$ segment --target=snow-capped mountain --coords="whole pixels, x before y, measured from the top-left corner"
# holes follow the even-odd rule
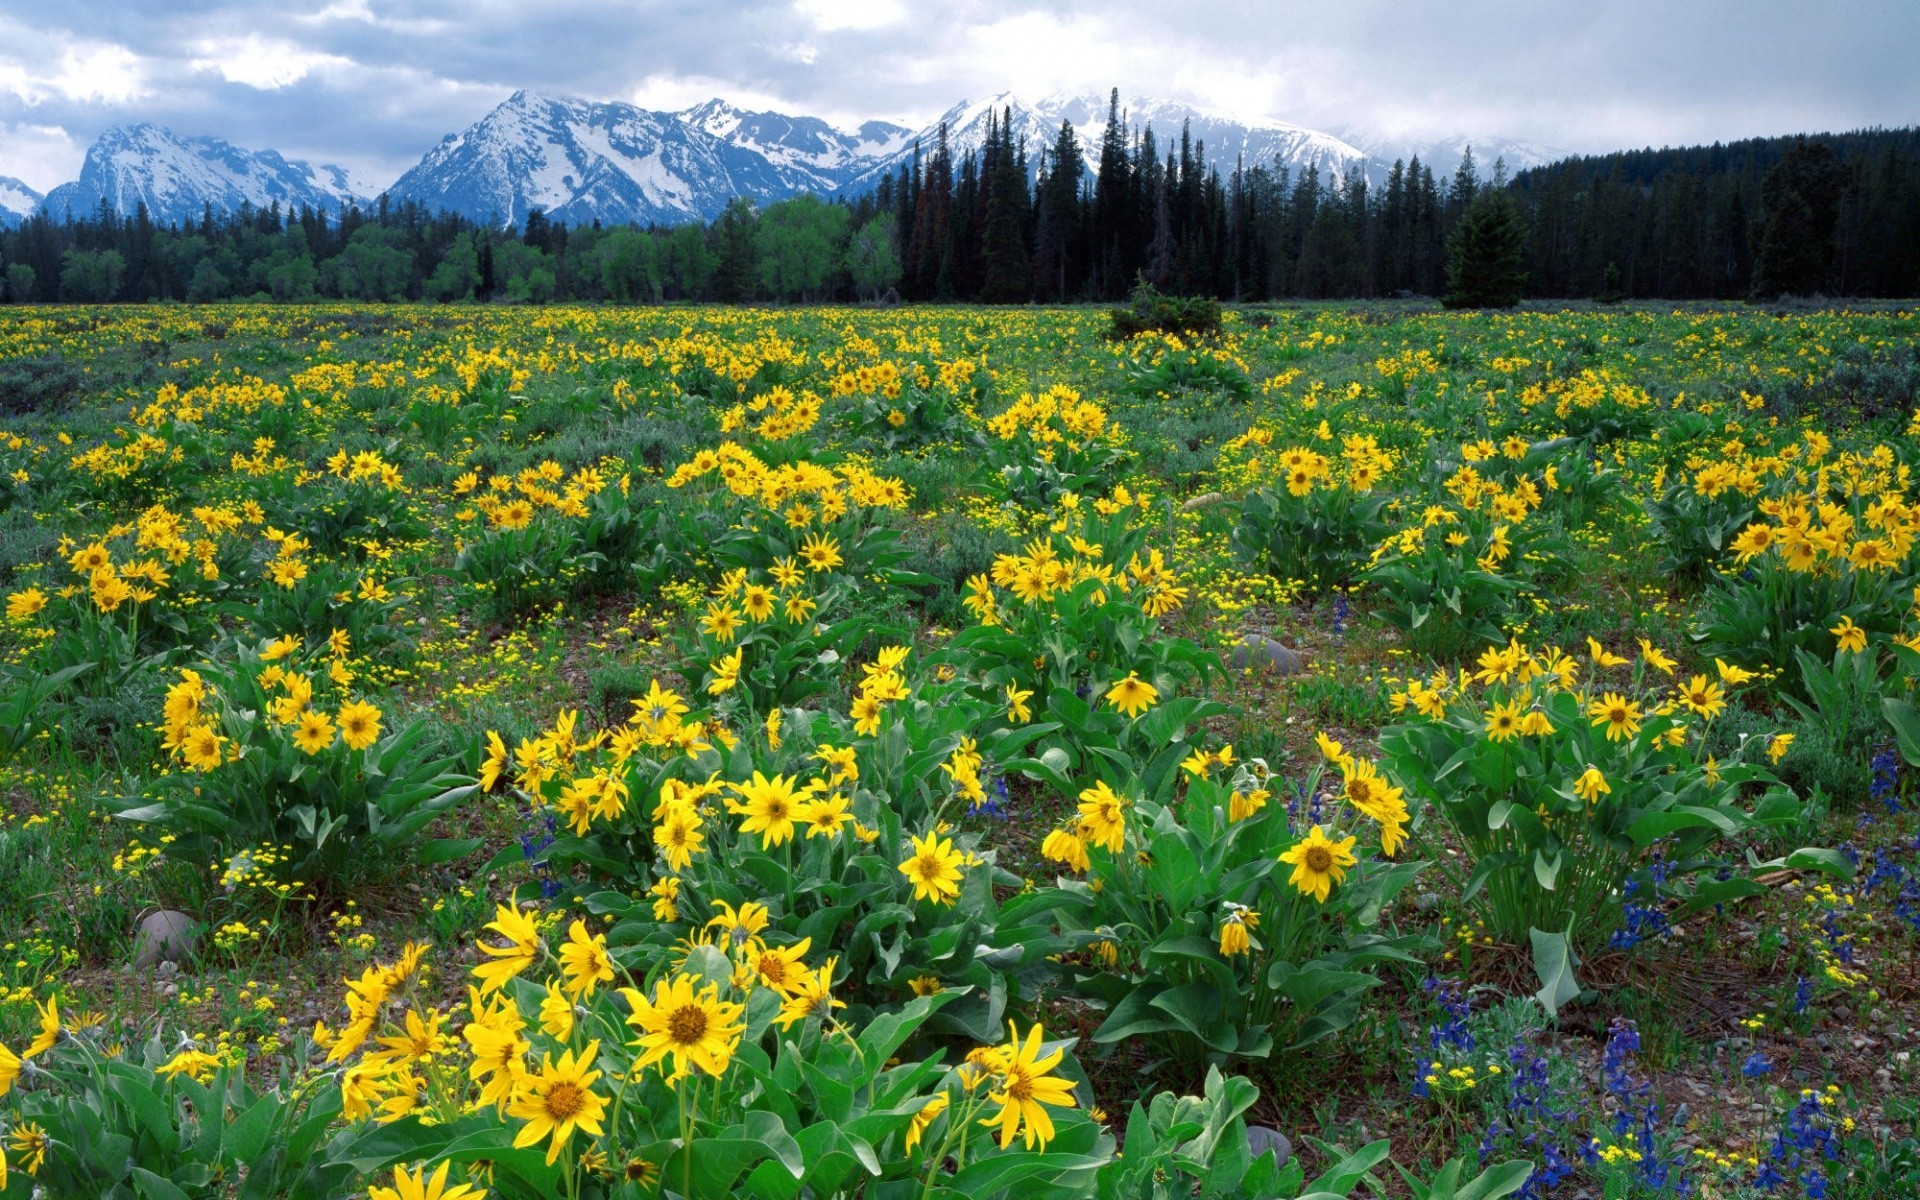
[[[1536,143],[1495,136],[1444,135],[1435,133],[1391,136],[1360,128],[1342,129],[1341,136],[1364,151],[1372,161],[1377,183],[1396,160],[1409,162],[1415,157],[1439,179],[1453,175],[1469,146],[1472,150],[1477,174],[1482,181],[1491,180],[1496,162],[1504,162],[1508,178],[1522,170],[1542,165],[1568,157],[1567,152]]]
[[[1339,179],[1353,171],[1372,169],[1366,152],[1332,135],[1277,120],[1240,118],[1175,101],[1138,98],[1122,104],[1121,115],[1129,144],[1146,129],[1152,129],[1159,158],[1177,151],[1183,125],[1208,162],[1230,172],[1237,161],[1247,166],[1287,167],[1297,172],[1316,165],[1324,177]],[[1055,95],[1030,103],[1008,92],[984,100],[961,102],[912,137],[900,152],[881,158],[849,182],[858,191],[911,160],[916,143],[923,157],[931,153],[943,123],[955,159],[984,145],[989,120],[1010,119],[1016,141],[1025,139],[1031,171],[1039,172],[1041,150],[1053,150],[1063,120],[1072,124],[1087,170],[1095,170],[1109,115],[1108,95]]]
[[[464,131],[447,136],[387,190],[392,197],[482,221],[518,225],[536,208],[561,224],[673,223],[715,218],[735,196],[765,203],[802,193],[860,196],[919,154],[931,156],[943,126],[955,162],[983,147],[990,124],[1006,120],[1036,174],[1057,140],[1062,121],[1072,123],[1085,167],[1095,169],[1109,114],[1109,96],[1060,94],[1029,102],[1009,92],[956,105],[918,131],[876,119],[849,130],[814,117],[742,109],[720,98],[677,112],[647,110],[630,104],[548,96],[520,90]],[[17,181],[0,177],[0,226],[17,223],[28,210],[85,217],[104,203],[128,216],[142,203],[160,223],[196,221],[207,205],[224,214],[244,203],[339,210],[374,193],[338,168],[287,160],[274,151],[248,151],[210,137],[181,137],[150,123],[110,128],[89,150],[79,179],[40,197]],[[1360,173],[1379,185],[1394,160],[1418,157],[1439,177],[1451,174],[1470,143],[1483,179],[1503,157],[1510,174],[1564,156],[1551,148],[1500,137],[1388,137],[1357,129],[1329,133],[1273,119],[1240,117],[1175,101],[1137,97],[1121,105],[1129,146],[1150,127],[1161,159],[1178,152],[1183,129],[1207,164],[1228,173],[1238,164],[1302,171],[1315,167],[1328,183]]]
[[[776,164],[817,176],[824,190],[833,190],[845,182],[850,171],[860,171],[878,159],[894,154],[909,144],[913,131],[882,121],[870,121],[848,134],[817,118],[792,116],[771,112],[746,112],[718,98],[673,115],[681,122],[733,146],[757,153]]]
[[[11,177],[0,176],[0,228],[16,225],[30,215],[42,198],[41,194],[19,180]]]
[[[458,212],[478,220],[517,224],[534,208],[566,224],[675,222],[713,218],[737,195],[765,202],[800,193],[836,191],[852,170],[904,142],[905,130],[876,121],[848,134],[814,118],[745,112],[718,100],[678,113],[649,111],[629,104],[546,97],[522,89],[466,131],[446,138],[392,186],[392,196]]]
[[[40,208],[58,218],[91,216],[103,201],[122,217],[132,215],[143,201],[152,218],[161,224],[197,220],[208,204],[217,212],[229,212],[246,203],[262,208],[277,202],[285,209],[309,205],[334,212],[364,201],[341,168],[288,160],[273,150],[249,151],[212,137],[181,137],[157,125],[143,123],[110,128],[89,148],[78,181],[57,186],[40,201]]]

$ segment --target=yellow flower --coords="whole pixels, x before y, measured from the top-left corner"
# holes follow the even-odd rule
[[[1520,701],[1513,700],[1498,705],[1485,713],[1485,733],[1488,739],[1495,742],[1502,742],[1513,739],[1519,734],[1521,718]]]
[[[716,640],[723,644],[731,644],[740,626],[740,616],[731,606],[722,604],[710,605],[700,622],[701,628]]]
[[[550,1165],[557,1160],[576,1128],[596,1137],[604,1132],[601,1121],[607,1102],[590,1088],[600,1077],[600,1071],[590,1069],[598,1055],[598,1041],[593,1041],[577,1054],[569,1052],[555,1065],[550,1055],[544,1057],[540,1073],[526,1075],[508,1109],[508,1115],[526,1122],[514,1139],[514,1149],[525,1148],[551,1136],[546,1162]]]
[[[550,981],[543,994],[539,1010],[539,1023],[541,1030],[554,1039],[565,1043],[571,1037],[575,1022],[574,1006],[565,993]]]
[[[223,1063],[219,1058],[196,1049],[189,1048],[181,1051],[168,1061],[155,1069],[156,1074],[164,1075],[170,1078],[184,1073],[197,1082],[206,1083]]]
[[[1676,661],[1666,656],[1658,649],[1652,645],[1648,639],[1640,638],[1639,645],[1645,662],[1668,675],[1673,675],[1676,665]]]
[[[1103,847],[1111,853],[1119,853],[1124,846],[1125,820],[1128,802],[1113,792],[1104,780],[1079,793],[1079,836],[1089,843]]]
[[[1775,734],[1770,740],[1767,753],[1771,763],[1778,764],[1788,751],[1795,737],[1792,732]],[[4,1095],[4,1089],[0,1089],[0,1095]]]
[[[1352,756],[1345,751],[1341,743],[1332,739],[1323,731],[1315,734],[1316,746],[1327,760],[1336,766],[1344,768],[1352,760]]]
[[[736,648],[729,654],[714,660],[710,663],[710,671],[714,677],[707,685],[708,694],[719,695],[731,689],[737,684],[742,665],[744,646]]]
[[[1016,684],[1008,683],[1005,689],[1008,704],[1007,717],[1009,721],[1023,724],[1031,720],[1031,711],[1026,701],[1034,695],[1034,691],[1021,689]]]
[[[832,979],[837,967],[837,957],[829,957],[817,971],[803,973],[784,1001],[780,1013],[774,1018],[783,1030],[816,1014],[829,1017],[833,1008],[844,1008],[846,1003],[833,998],[831,994]]]
[[[1724,694],[1718,684],[1712,682],[1704,675],[1695,675],[1681,691],[1681,699],[1685,706],[1696,714],[1710,719],[1718,715],[1725,707]]]
[[[1333,884],[1343,881],[1346,868],[1357,864],[1357,858],[1351,852],[1357,839],[1351,835],[1337,842],[1325,837],[1320,826],[1316,824],[1310,830],[1308,835],[1286,852],[1278,856],[1279,860],[1295,867],[1288,881],[1304,895],[1311,895],[1320,903],[1326,902]]]
[[[987,1065],[998,1086],[987,1094],[987,1101],[1003,1105],[999,1113],[983,1119],[980,1124],[999,1127],[1001,1148],[1009,1147],[1016,1136],[1022,1136],[1027,1149],[1044,1148],[1054,1136],[1054,1126],[1045,1106],[1072,1107],[1075,1103],[1070,1082],[1050,1074],[1065,1056],[1060,1049],[1044,1057],[1040,1056],[1043,1034],[1039,1023],[1032,1026],[1023,1044],[1015,1024],[1009,1023],[1010,1042],[987,1053]]]
[[[1611,788],[1604,776],[1597,768],[1589,765],[1572,787],[1575,794],[1589,803],[1594,803],[1601,794],[1611,794]]]
[[[381,729],[381,711],[373,705],[358,701],[353,701],[341,706],[337,714],[342,740],[352,750],[363,750],[370,746],[378,739]]]
[[[1609,692],[1589,707],[1588,714],[1594,727],[1606,726],[1606,739],[1613,741],[1629,738],[1639,731],[1642,713],[1638,706],[1617,693]]]
[[[21,1070],[21,1059],[4,1046],[0,1044],[0,1097],[4,1097],[11,1089]]]
[[[204,772],[218,767],[222,762],[226,740],[207,725],[191,727],[180,741],[180,753],[188,765],[196,770]]]
[[[953,850],[951,839],[939,839],[936,832],[912,839],[915,854],[899,865],[898,870],[912,882],[915,900],[929,899],[938,904],[947,904],[958,898],[962,856]]]
[[[1158,690],[1151,684],[1138,678],[1137,672],[1129,672],[1127,677],[1115,683],[1106,693],[1106,702],[1130,718],[1136,718],[1158,702]]]
[[[1628,660],[1621,656],[1612,654],[1599,644],[1596,639],[1588,637],[1588,645],[1590,654],[1594,662],[1605,669],[1626,664]]]
[[[571,997],[592,996],[598,984],[611,981],[614,977],[613,965],[603,935],[590,935],[584,922],[576,919],[570,926],[568,940],[560,948],[559,955],[568,993]]]
[[[331,718],[322,711],[308,710],[301,715],[293,737],[296,746],[305,753],[311,755],[318,754],[333,744],[336,732]]]
[[[368,1200],[483,1200],[486,1194],[485,1189],[462,1183],[449,1188],[446,1183],[451,1163],[443,1161],[429,1178],[423,1165],[410,1173],[405,1167],[396,1167],[394,1173],[394,1187],[371,1186]]]
[[[812,943],[809,937],[791,946],[772,947],[757,939],[750,942],[744,955],[744,963],[758,975],[760,982],[786,995],[791,993],[805,970],[803,958]]]
[[[1838,650],[1849,653],[1863,651],[1867,643],[1866,631],[1855,625],[1850,616],[1843,616],[1838,624],[1829,630],[1838,640]]]
[[[509,946],[497,947],[482,942],[477,945],[480,952],[494,959],[472,969],[472,974],[481,981],[480,996],[487,996],[533,964],[541,949],[541,941],[537,925],[530,917],[507,905],[497,905],[496,920],[484,927],[507,939]]]
[[[926,1131],[936,1119],[948,1109],[950,1102],[949,1094],[943,1091],[928,1099],[911,1119],[903,1149],[910,1151],[921,1141]]]
[[[652,838],[669,868],[675,871],[684,870],[691,862],[693,855],[702,851],[704,843],[703,822],[695,809],[688,805],[676,803],[667,806],[652,832]]]
[[[1745,683],[1755,678],[1754,673],[1737,666],[1731,665],[1720,659],[1716,658],[1715,665],[1721,680],[1731,686],[1737,686]]]
[[[782,845],[793,836],[799,807],[794,788],[795,778],[778,774],[771,780],[756,770],[750,783],[728,785],[742,798],[738,801],[728,799],[728,810],[746,817],[741,826],[742,832],[757,834],[766,846]]]
[[[674,1077],[685,1073],[692,1067],[717,1077],[725,1072],[738,1045],[743,1029],[741,1021],[744,1005],[719,999],[717,984],[709,983],[696,992],[694,976],[682,975],[657,982],[652,999],[632,988],[620,989],[633,1011],[626,1022],[643,1035],[628,1045],[640,1051],[634,1063],[636,1070],[671,1057]]]
[[[1247,954],[1251,945],[1249,929],[1258,926],[1258,913],[1235,905],[1221,926],[1218,941],[1220,954],[1229,957]]]
[[[47,598],[44,592],[38,588],[29,588],[9,595],[7,605],[7,615],[10,619],[24,620],[38,613],[46,606]]]
[[[829,796],[813,798],[802,804],[799,811],[800,822],[806,827],[806,836],[837,836],[846,824],[853,820],[850,808],[850,800],[843,794],[837,792]]]
[[[51,996],[45,1006],[36,1005],[39,1015],[39,1032],[20,1057],[30,1059],[36,1057],[52,1047],[57,1041],[62,1029],[57,1004],[57,998]]]
[[[25,1123],[16,1127],[9,1135],[9,1144],[17,1156],[19,1166],[31,1176],[35,1175],[43,1164],[51,1142],[43,1128],[34,1123]]]
[[[1050,832],[1042,842],[1041,853],[1046,859],[1063,864],[1076,872],[1085,873],[1091,865],[1084,840],[1070,831],[1056,829]]]
[[[818,572],[842,565],[843,561],[836,541],[832,537],[822,534],[814,533],[807,536],[800,550],[800,556],[811,570]]]

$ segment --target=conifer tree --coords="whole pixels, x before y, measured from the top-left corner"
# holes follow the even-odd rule
[[[1448,240],[1448,292],[1442,302],[1448,307],[1516,307],[1526,280],[1526,231],[1510,198],[1503,192],[1484,190],[1469,204]]]

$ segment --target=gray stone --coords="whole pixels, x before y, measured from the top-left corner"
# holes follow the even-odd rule
[[[1285,675],[1297,674],[1305,669],[1306,659],[1303,654],[1261,634],[1247,634],[1237,642],[1230,655],[1230,665],[1237,671],[1252,670]]]
[[[191,954],[200,932],[199,924],[186,914],[173,910],[159,910],[142,919],[135,937],[134,963],[140,967],[151,967],[164,961],[176,961]]]
[[[1184,511],[1195,511],[1211,507],[1220,503],[1225,499],[1221,492],[1209,492],[1194,496],[1183,502],[1182,507]]]
[[[1256,1160],[1270,1149],[1273,1153],[1276,1167],[1282,1166],[1290,1159],[1292,1148],[1290,1140],[1287,1136],[1272,1128],[1255,1125],[1247,1127],[1247,1136],[1250,1155]]]

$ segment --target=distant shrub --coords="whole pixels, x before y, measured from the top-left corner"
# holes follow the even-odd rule
[[[1112,324],[1108,334],[1111,340],[1125,340],[1145,333],[1156,332],[1188,337],[1213,335],[1220,330],[1223,309],[1218,302],[1204,297],[1165,296],[1142,278],[1134,290],[1129,306],[1110,310]]]
[[[22,358],[0,366],[0,413],[29,413],[55,410],[71,400],[81,389],[84,371],[55,353],[31,358]]]

